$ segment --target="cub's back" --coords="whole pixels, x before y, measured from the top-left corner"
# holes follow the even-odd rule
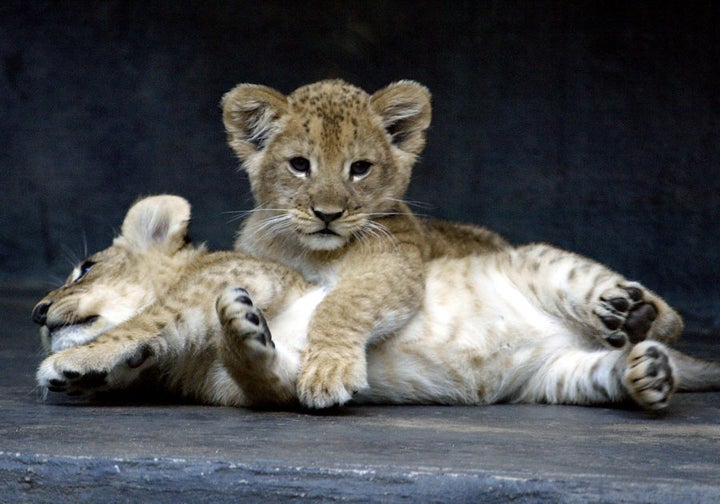
[[[436,219],[421,219],[422,231],[426,233],[426,242],[429,246],[429,259],[445,257],[456,258],[472,255],[491,253],[509,248],[510,244],[503,239],[500,235],[486,228],[474,225],[447,221]]]

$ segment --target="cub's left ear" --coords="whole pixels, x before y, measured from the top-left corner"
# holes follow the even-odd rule
[[[431,118],[431,111],[430,94],[427,88],[413,81],[403,80],[391,84],[372,95],[370,102],[372,109],[381,116],[385,128],[392,137],[393,144],[402,150],[417,156],[423,149],[425,142],[425,131],[429,126]]]
[[[239,158],[244,161],[265,147],[268,141],[276,132],[278,121],[287,111],[287,99],[282,93],[266,86],[251,84],[240,84],[224,95],[221,102],[221,106],[223,110],[223,120],[228,136],[229,144]]]
[[[173,254],[183,247],[188,241],[188,229],[190,218],[190,205],[184,198],[171,195],[158,195],[144,198],[135,203],[128,212],[123,222],[121,236],[116,240],[123,240],[134,250],[147,250],[154,248],[168,254]]]

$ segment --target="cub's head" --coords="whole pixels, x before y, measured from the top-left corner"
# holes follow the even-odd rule
[[[191,206],[182,198],[168,195],[149,197],[138,201],[128,212],[122,225],[121,233],[109,248],[91,255],[75,268],[62,286],[46,295],[35,307],[32,314],[33,321],[41,325],[41,336],[45,350],[50,353],[89,342],[104,332],[136,315],[168,288],[177,272],[185,266],[194,249],[188,246],[187,233]]]
[[[258,228],[264,233],[296,238],[303,247],[312,250],[334,250],[366,232],[372,233],[373,219],[397,212],[409,182],[413,164],[423,148],[431,116],[430,95],[426,88],[412,81],[396,82],[371,95],[342,81],[332,79],[301,87],[288,96],[264,86],[243,83],[226,94],[222,99],[223,117],[230,145],[241,160],[243,169],[247,172],[254,196],[263,221]]]

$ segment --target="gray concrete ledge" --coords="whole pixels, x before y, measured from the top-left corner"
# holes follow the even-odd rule
[[[415,502],[549,502],[717,502],[718,490],[713,486],[680,484],[676,482],[621,483],[613,481],[531,479],[449,472],[443,473],[434,468],[419,470],[400,467],[351,468],[341,469],[239,465],[220,462],[156,459],[127,460],[90,458],[48,458],[2,453],[0,457],[0,478],[14,480],[2,497],[3,502],[206,502],[342,501],[347,502],[391,502],[409,500]]]

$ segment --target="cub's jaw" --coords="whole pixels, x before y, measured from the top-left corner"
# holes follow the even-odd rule
[[[88,317],[71,324],[53,326],[43,325],[40,330],[43,346],[48,353],[55,353],[62,350],[87,343],[95,339],[109,328],[109,324],[101,317],[96,315]]]
[[[296,231],[298,234],[298,240],[301,246],[308,250],[317,251],[330,251],[342,248],[350,241],[363,235],[372,224],[368,220],[364,214],[351,214],[340,218],[331,222],[322,222],[305,218],[296,219]]]

